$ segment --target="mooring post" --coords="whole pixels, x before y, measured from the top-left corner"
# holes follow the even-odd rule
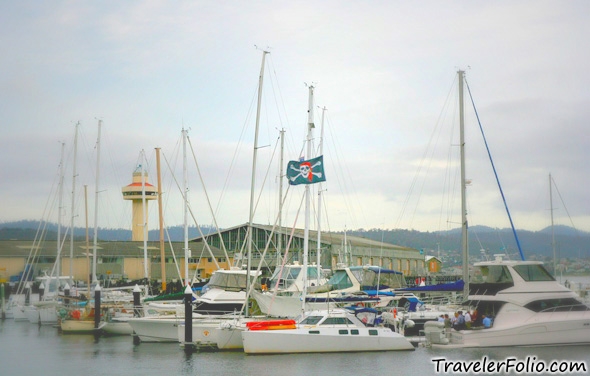
[[[133,315],[135,318],[140,317],[141,310],[141,306],[140,297],[141,291],[138,285],[136,284],[133,290],[133,293],[134,315]],[[133,334],[133,344],[135,345],[139,345],[140,341],[140,339],[138,335],[137,336],[135,332]]]
[[[95,298],[94,317],[94,328],[98,330],[100,322],[101,314],[101,288],[99,284],[100,283],[97,283],[95,289],[94,300]]]
[[[190,285],[187,285],[184,292],[185,316],[185,336],[184,347],[185,351],[193,351],[194,345],[192,339],[192,290]]]

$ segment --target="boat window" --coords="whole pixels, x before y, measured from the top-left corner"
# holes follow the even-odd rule
[[[470,283],[504,283],[513,282],[511,275],[507,267],[502,265],[491,265],[487,266],[475,266],[473,272],[470,277]]]
[[[553,312],[582,311],[586,311],[590,310],[590,308],[579,301],[573,298],[560,298],[556,299],[546,299],[534,301],[529,303],[525,305],[525,307],[535,312]]]
[[[345,270],[336,270],[328,282],[328,284],[339,290],[341,289],[345,289],[353,286],[352,282],[348,276]]]
[[[353,335],[359,335],[359,331],[360,330],[354,329],[349,332]]]
[[[318,330],[311,330],[310,329],[309,334],[320,334],[320,331]]]
[[[319,325],[354,325],[348,318],[344,317],[329,317],[324,321]]]
[[[345,335],[349,334],[348,330],[344,329],[340,329],[339,332],[340,335]]]
[[[376,268],[363,269],[351,270],[353,274],[358,280],[363,289],[376,289],[399,288],[406,287],[405,279],[402,274],[387,270]]]
[[[308,316],[300,322],[300,324],[305,325],[315,325],[324,317],[322,316]]]
[[[514,266],[514,270],[526,281],[556,281],[553,277],[542,265],[538,264],[534,264],[532,265],[518,265]]]
[[[240,290],[246,288],[246,273],[214,273],[211,277],[209,283],[208,282],[209,287],[218,287],[227,290]]]
[[[373,336],[377,336],[378,334],[378,330],[374,329],[369,329],[369,335]]]
[[[311,266],[309,266],[308,269],[308,273],[307,275],[309,279],[317,279],[318,274],[317,271],[317,267]]]

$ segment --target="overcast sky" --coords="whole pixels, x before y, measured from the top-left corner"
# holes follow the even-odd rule
[[[551,225],[549,173],[553,175],[553,216],[555,223],[590,231],[589,168],[590,69],[588,1],[97,1],[25,1],[0,2],[0,167],[0,222],[44,218],[57,223],[58,189],[61,143],[65,143],[62,223],[70,224],[73,190],[75,226],[84,226],[83,185],[88,185],[89,226],[94,226],[95,198],[99,201],[97,219],[99,227],[131,228],[131,204],[122,200],[121,188],[130,182],[144,149],[150,182],[156,183],[155,147],[161,147],[165,224],[183,224],[183,206],[178,186],[183,186],[181,130],[188,129],[187,166],[190,205],[198,224],[213,224],[210,205],[221,228],[248,222],[257,89],[263,49],[270,51],[265,66],[255,191],[259,201],[253,222],[273,224],[278,212],[279,129],[285,129],[284,164],[300,156],[306,131],[309,85],[314,85],[314,151],[319,148],[322,113],[324,117],[324,150],[326,181],[323,185],[321,228],[328,230],[386,228],[402,228],[433,231],[459,227],[457,70],[464,70],[515,227],[535,231]],[[509,224],[466,89],[466,177],[472,181],[467,190],[469,224],[505,228]],[[303,227],[303,211],[297,216],[303,186],[290,187],[284,207],[283,225]],[[73,184],[75,124],[79,122],[77,176]],[[96,182],[98,119],[102,119],[98,188]],[[157,227],[156,204],[150,202],[150,228]],[[196,159],[210,204],[199,180]],[[315,185],[312,213],[318,204]]]

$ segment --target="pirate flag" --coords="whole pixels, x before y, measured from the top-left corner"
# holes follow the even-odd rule
[[[326,180],[323,166],[323,156],[321,156],[305,161],[289,161],[286,174],[290,185],[308,184],[312,184],[325,181]]]

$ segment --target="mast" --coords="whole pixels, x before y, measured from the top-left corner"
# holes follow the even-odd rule
[[[307,274],[309,247],[309,233],[310,211],[310,184],[305,184],[305,226],[304,231],[303,254],[303,260],[302,279],[303,283],[302,304],[302,312],[305,311],[305,306],[308,276]],[[311,158],[312,150],[311,139],[312,141],[312,131],[315,126],[313,119],[313,94],[314,86],[310,84],[309,89],[308,123],[307,136],[307,150],[306,157],[307,159]]]
[[[248,228],[248,234],[247,251],[248,255],[247,259],[246,280],[246,291],[249,291],[251,282],[249,273],[251,264],[253,222],[255,194],[255,183],[256,165],[258,144],[259,124],[260,120],[261,104],[263,84],[265,62],[266,54],[270,53],[267,51],[262,51],[262,60],[259,78],[258,94],[254,144],[253,151],[253,157],[251,181],[251,187],[250,204]],[[246,301],[245,310],[245,315],[248,316],[248,305]]]
[[[142,198],[142,212],[143,240],[144,262],[144,277],[146,280],[146,285],[149,279],[148,266],[147,243],[148,233],[147,229],[146,196],[146,184],[144,162],[145,164],[145,153],[143,149],[141,152],[142,157],[141,172]]]
[[[186,144],[187,132],[184,128],[182,131],[183,137],[183,171],[184,203],[184,245],[185,261],[184,265],[185,279],[185,286],[189,286],[190,281],[189,280],[188,267],[189,259],[191,256],[191,252],[188,245],[188,179],[186,161]]]
[[[283,194],[283,177],[284,153],[284,136],[285,132],[284,128],[280,130],[281,145],[281,149],[279,169],[279,220],[278,225],[280,230],[279,232],[277,248],[277,268],[281,263],[281,255],[283,235],[282,232],[282,216]]]
[[[551,223],[552,239],[553,261],[553,272],[555,277],[557,272],[556,267],[556,248],[555,243],[554,222],[553,212],[552,193],[552,178],[550,173],[549,175],[549,187],[550,203]]]
[[[74,229],[75,213],[74,209],[75,203],[75,194],[77,171],[77,142],[79,122],[78,122],[75,127],[74,147],[73,164],[72,187],[71,202],[71,209],[70,232],[70,253],[69,274],[70,278],[74,279],[73,278],[74,239]]]
[[[164,292],[166,291],[166,271],[165,258],[164,235],[163,214],[162,191],[161,171],[160,158],[160,148],[155,148],[156,152],[157,175],[158,195],[158,201],[159,223],[159,241],[161,264],[161,291]]]
[[[57,236],[57,248],[56,271],[56,278],[57,288],[59,288],[59,277],[61,274],[61,261],[63,244],[61,240],[62,215],[63,207],[63,194],[64,172],[64,159],[65,143],[61,142],[61,147],[60,174],[59,182],[58,195],[58,213]]]
[[[458,71],[459,103],[460,139],[461,174],[461,207],[462,239],[462,255],[464,290],[464,298],[466,299],[469,294],[469,259],[468,230],[466,198],[465,156],[465,145],[464,122],[464,102],[463,97],[464,71]]]
[[[90,277],[90,270],[89,249],[90,251],[89,242],[88,207],[87,190],[88,186],[84,184],[85,211],[85,238],[86,260],[86,279],[88,291],[88,296],[90,296],[90,288],[91,284]]]
[[[321,225],[322,203],[322,184],[320,181],[318,191],[318,205],[317,238],[317,252],[316,257],[317,279],[317,285],[320,286],[321,272]],[[322,107],[322,114],[321,129],[320,134],[321,134],[319,146],[319,155],[323,155],[324,128],[324,122],[326,107]]]
[[[94,283],[98,282],[97,277],[97,243],[98,221],[98,206],[99,184],[99,178],[100,156],[100,140],[101,134],[102,120],[98,120],[98,133],[96,147],[97,151],[96,168],[95,191],[95,201],[94,222],[93,255],[92,282]]]

